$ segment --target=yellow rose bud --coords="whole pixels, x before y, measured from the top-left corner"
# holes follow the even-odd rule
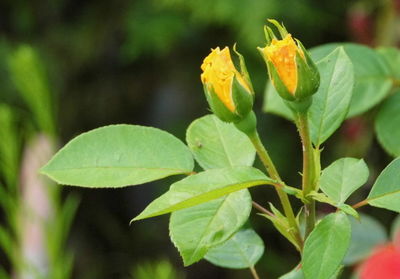
[[[235,122],[239,121],[251,111],[253,103],[253,90],[245,66],[243,57],[238,53],[241,64],[241,73],[236,69],[232,61],[228,46],[221,50],[217,47],[205,58],[201,67],[202,71],[201,78],[207,99],[211,109],[221,120],[229,122]]]
[[[288,33],[286,29],[273,19],[269,21],[276,26],[280,34],[280,40],[268,26],[265,30],[267,45],[263,48],[258,48],[266,63],[268,68],[270,78],[274,86],[281,97],[290,101],[301,101],[313,95],[318,89],[320,79],[318,69],[303,46],[300,41],[293,39],[291,34]]]
[[[282,81],[286,86],[289,92],[294,95],[295,93],[298,81],[296,58],[297,51],[304,60],[304,55],[301,49],[298,48],[291,35],[287,34],[284,39],[278,40],[274,38],[269,46],[261,49],[264,55],[268,60],[272,62],[278,73]]]

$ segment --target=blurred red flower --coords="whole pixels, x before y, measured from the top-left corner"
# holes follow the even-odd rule
[[[359,270],[359,279],[400,279],[400,247],[395,245],[396,242],[387,244],[377,247],[373,253],[360,265]]]

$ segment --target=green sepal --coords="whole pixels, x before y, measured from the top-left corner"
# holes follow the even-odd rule
[[[254,95],[253,95],[245,88],[239,83],[238,79],[234,76],[232,84],[232,96],[233,102],[235,106],[235,111],[238,116],[239,116],[239,120],[243,118],[251,111],[253,107]]]
[[[274,33],[270,27],[266,25],[264,27],[264,32],[267,43],[268,46],[272,41],[272,39],[276,39],[276,37]]]
[[[302,51],[304,55],[305,60],[307,64],[312,69],[310,70],[315,71],[318,76],[318,80],[320,79],[319,75],[319,71],[318,68],[314,62],[309,54],[309,53],[302,43],[297,39],[295,39],[298,46]]]
[[[307,51],[305,50],[300,41],[296,40],[298,45],[302,50],[304,54],[304,59],[299,52],[296,52],[296,57],[297,75],[298,79],[295,93],[296,99],[301,100],[305,98],[309,97],[316,93],[319,87],[320,81],[320,77],[319,72],[316,66],[309,56]]]
[[[311,96],[306,98],[298,100],[298,99],[291,101],[284,100],[284,102],[293,112],[295,116],[298,113],[307,113],[308,110],[312,103],[312,98]]]
[[[286,86],[281,79],[275,67],[271,61],[266,60],[269,74],[272,82],[276,90],[281,97],[286,100],[290,101],[294,101],[296,100],[295,96],[291,93],[289,91]]]
[[[206,98],[213,113],[224,122],[238,122],[244,119],[249,113],[252,109],[253,105],[254,97],[248,90],[241,85],[235,75],[232,81],[232,97],[235,108],[235,112],[230,111],[220,99],[211,86],[204,85],[204,90]]]
[[[240,116],[234,113],[228,109],[225,105],[219,98],[211,86],[204,85],[204,90],[208,104],[209,104],[210,108],[215,115],[220,119],[225,122],[236,122],[240,120],[241,118]]]
[[[289,223],[286,217],[277,209],[270,203],[270,207],[273,214],[273,216],[265,214],[259,214],[259,215],[264,217],[271,221],[275,228],[290,242],[295,246],[298,251],[301,251],[300,245],[297,242]]]
[[[290,102],[285,103],[295,112],[303,112],[307,111],[312,101],[311,96],[317,92],[320,82],[320,76],[317,67],[310,57],[307,51],[301,43],[300,41],[296,40],[298,46],[304,54],[304,59],[298,50],[296,53],[297,81],[296,89],[293,95],[286,86],[281,79],[273,63],[265,58],[261,48],[258,48],[267,65],[270,79],[279,95],[285,100]]]
[[[274,25],[278,30],[280,34],[282,39],[286,37],[288,34],[288,33],[285,27],[277,21],[273,19],[268,19],[268,21]]]
[[[250,92],[253,96],[254,94],[254,88],[253,88],[249,73],[248,72],[243,55],[237,51],[236,46],[236,44],[234,44],[233,49],[234,53],[238,56],[240,64],[240,72],[244,79],[247,83],[249,85],[251,92]]]

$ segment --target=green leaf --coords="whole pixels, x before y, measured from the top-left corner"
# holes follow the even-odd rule
[[[180,252],[186,266],[191,264],[201,259],[207,252],[211,248],[225,241],[247,221],[251,210],[251,196],[247,190],[243,190],[228,195],[222,198],[182,210],[177,211],[172,213],[170,223],[170,235],[172,240]]]
[[[375,123],[375,129],[377,136],[378,140],[383,147],[387,152],[395,157],[400,155],[400,112],[400,91],[397,91],[394,95],[388,98],[379,109],[378,115],[377,115]]]
[[[243,190],[229,194],[219,199],[192,207],[177,211],[171,214],[169,230],[171,239],[179,251],[183,259],[185,266],[192,264],[203,258],[209,249],[225,241],[235,233],[247,220],[250,214],[252,206],[252,201],[248,190]]]
[[[155,128],[132,125],[112,125],[93,130],[80,135],[72,140],[57,153],[40,171],[61,184],[89,187],[120,187],[141,184],[177,174],[190,173],[194,166],[193,158],[188,148],[179,140],[167,132]]]
[[[174,183],[168,191],[148,205],[143,212],[132,220],[133,221],[144,219],[168,213],[193,206],[219,198],[231,193],[254,186],[269,184],[273,184],[273,181],[259,170],[252,167],[234,167],[228,168],[207,170],[198,174],[189,176],[180,181]]]
[[[231,166],[250,166],[253,164],[255,157],[255,149],[246,135],[238,130],[233,124],[223,122],[213,115],[207,115],[196,120],[190,125],[187,131],[186,140],[198,164],[205,169],[220,168]]]
[[[262,240],[253,229],[249,228],[243,228],[235,234],[227,241],[221,245],[211,249],[206,255],[205,259],[209,261],[215,265],[220,266],[226,268],[239,269],[248,268],[254,266],[262,256],[264,252],[264,245]]]
[[[384,59],[389,67],[391,72],[391,76],[395,78],[396,79],[400,79],[400,70],[398,66],[400,63],[400,53],[399,49],[392,47],[380,47],[376,50],[380,56]]]
[[[288,273],[281,276],[279,279],[304,279],[304,277],[302,269],[298,267],[296,267]]]
[[[363,113],[379,103],[387,96],[392,86],[392,79],[390,69],[386,62],[377,52],[370,48],[362,45],[350,43],[342,44],[333,43],[324,45],[311,49],[311,55],[317,62],[333,50],[339,46],[343,46],[344,50],[349,57],[354,67],[355,83],[349,111],[347,117],[349,118]]]
[[[371,217],[367,215],[361,215],[359,220],[353,219],[355,218],[350,218],[351,226],[351,240],[349,250],[348,250],[343,262],[346,265],[352,265],[358,262],[367,257],[374,248],[378,245],[387,241],[386,233],[385,229],[381,224]]]
[[[369,171],[367,166],[363,159],[349,158],[342,158],[337,160],[323,170],[320,179],[320,187],[323,192],[331,199],[338,204],[344,203],[351,194],[365,183],[368,181]]]
[[[343,48],[338,48],[317,63],[321,78],[320,86],[317,92],[313,97],[313,101],[309,111],[309,117],[311,136],[312,140],[315,145],[319,145],[325,141],[340,125],[346,117],[350,104],[354,82],[354,73],[352,63]]]
[[[397,158],[390,163],[381,173],[378,177],[373,186],[367,198],[368,203],[373,206],[395,211],[400,213],[400,158]]]
[[[245,189],[225,196],[219,199],[211,201],[181,210],[176,211],[171,214],[170,223],[169,227],[171,239],[179,251],[184,261],[185,265],[189,265],[201,259],[207,252],[211,248],[225,241],[245,223],[249,216],[252,206],[251,201],[251,197],[247,189]],[[233,124],[224,123],[216,117],[212,115],[208,115],[194,121],[189,127],[187,133],[187,141],[190,149],[201,166],[205,169],[240,166],[252,166],[255,155],[255,149],[247,136],[236,129]]]
[[[335,272],[334,275],[329,278],[331,279],[335,279],[339,278],[343,270],[344,266],[342,265],[340,265]]]
[[[306,279],[328,279],[332,277],[340,266],[349,246],[351,231],[350,223],[345,213],[337,212],[328,215],[321,220],[306,240],[303,253],[302,264],[303,271]]]
[[[293,270],[286,274],[278,278],[281,279],[303,279],[305,278],[303,272],[301,268],[297,267],[293,269]],[[342,270],[343,266],[339,266],[339,267],[336,271],[330,278],[331,279],[337,279],[340,274]]]
[[[303,279],[305,278],[302,270],[300,267],[295,267],[293,270],[286,274],[278,278],[281,279]],[[339,266],[339,267],[335,272],[330,278],[331,279],[337,279],[340,274],[342,270],[343,266]]]

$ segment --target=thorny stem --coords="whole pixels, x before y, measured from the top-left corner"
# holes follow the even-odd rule
[[[306,198],[311,191],[315,190],[316,184],[316,164],[313,147],[311,142],[309,129],[307,112],[303,113],[298,113],[297,115],[296,124],[302,141],[303,159],[302,185],[303,195]],[[311,199],[305,204],[306,222],[306,230],[305,239],[313,229],[315,225],[315,201]]]
[[[280,185],[286,185],[282,181],[267,151],[261,141],[259,137],[258,132],[253,133],[255,134],[249,135],[249,137],[255,147],[256,150],[259,157],[266,169],[268,173],[272,179],[277,180]],[[285,215],[287,218],[290,226],[294,231],[295,236],[298,241],[300,246],[301,246],[302,241],[299,228],[290,202],[287,193],[282,190],[281,187],[274,187],[276,190],[282,205]]]
[[[256,270],[254,266],[251,266],[250,269],[252,275],[254,279],[260,279],[259,275],[258,275]]]

